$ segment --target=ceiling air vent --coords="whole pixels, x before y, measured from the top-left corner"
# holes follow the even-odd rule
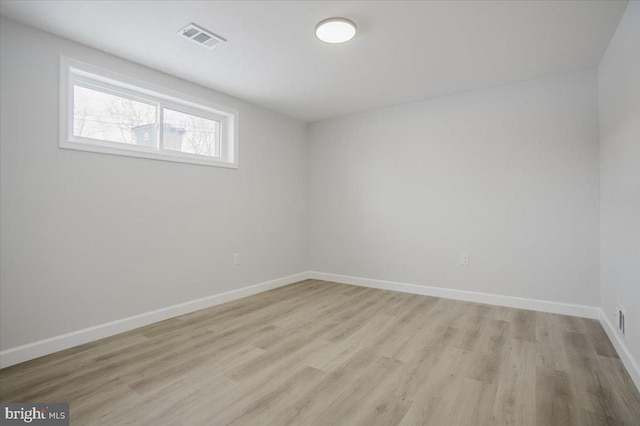
[[[184,28],[180,30],[177,34],[186,38],[198,44],[207,48],[212,49],[222,43],[226,42],[226,40],[192,23],[188,25]]]

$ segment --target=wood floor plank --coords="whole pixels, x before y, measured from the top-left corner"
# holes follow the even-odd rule
[[[536,421],[535,405],[531,403],[523,403],[524,400],[535,401],[536,361],[537,352],[535,343],[517,339],[510,339],[503,349],[501,369],[498,375],[498,386],[494,409],[494,424],[523,425],[535,425]]]
[[[171,319],[0,370],[0,401],[5,402],[70,402],[71,424],[110,425],[116,424],[317,425],[571,425],[640,425],[640,395],[600,324],[594,320],[338,284],[316,280],[305,281]]]

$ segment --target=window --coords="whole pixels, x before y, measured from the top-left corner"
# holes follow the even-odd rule
[[[61,104],[67,106],[61,110],[61,130],[60,147],[79,150],[197,164],[238,168],[237,128],[238,111],[156,88],[138,81],[65,58],[61,58]]]

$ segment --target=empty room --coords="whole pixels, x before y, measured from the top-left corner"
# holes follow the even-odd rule
[[[314,1],[0,1],[0,424],[7,425],[475,425],[640,425],[640,0]]]

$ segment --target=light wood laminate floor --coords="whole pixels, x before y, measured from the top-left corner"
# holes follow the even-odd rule
[[[640,397],[600,324],[592,320],[309,280],[244,299],[182,316],[4,369],[0,373],[0,399],[4,402],[70,402],[72,424],[87,425],[107,424],[310,425],[569,425],[640,424]]]

